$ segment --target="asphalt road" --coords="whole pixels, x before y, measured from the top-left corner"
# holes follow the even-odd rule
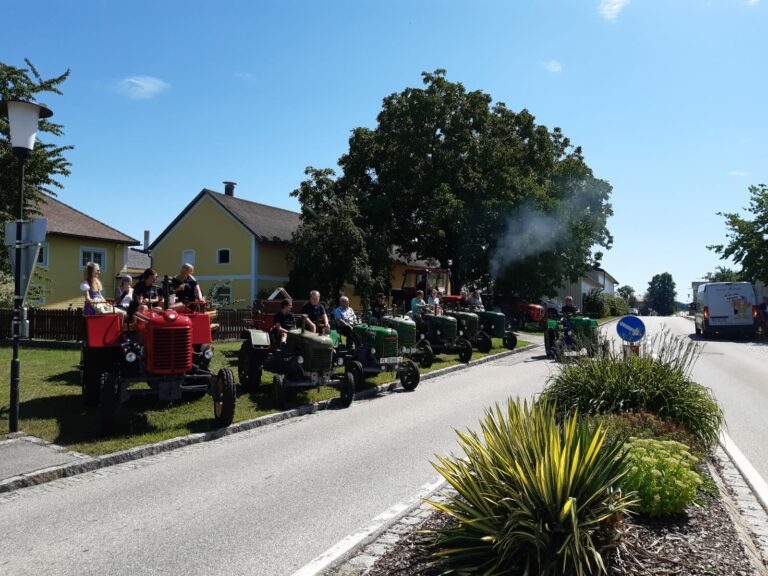
[[[293,572],[397,502],[409,499],[423,485],[439,478],[429,463],[435,453],[447,454],[456,449],[454,428],[475,427],[485,408],[510,396],[530,397],[541,389],[555,365],[542,357],[542,348],[424,382],[412,393],[397,393],[353,404],[350,409],[326,411],[137,462],[17,492],[13,498],[0,500],[0,574],[84,575],[215,574],[281,575]]]

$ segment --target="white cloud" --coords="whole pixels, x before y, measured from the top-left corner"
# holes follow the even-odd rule
[[[559,74],[562,70],[562,65],[558,61],[554,60],[549,60],[551,61],[543,62],[542,64],[546,70],[552,73]]]
[[[740,177],[747,176],[748,174],[747,172],[741,171],[730,171],[727,173],[729,176]]]
[[[147,76],[134,76],[120,80],[117,84],[117,89],[123,94],[133,99],[149,99],[168,89],[171,86],[158,78]]]
[[[598,10],[603,17],[608,20],[615,20],[621,11],[629,2],[629,0],[601,0]]]
[[[751,6],[753,6],[759,3],[760,0],[748,0],[748,4]]]

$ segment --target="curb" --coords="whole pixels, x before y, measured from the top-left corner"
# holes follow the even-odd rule
[[[233,424],[228,427],[174,438],[113,453],[94,457],[75,452],[69,453],[80,461],[41,469],[9,478],[0,481],[0,494],[49,482],[58,479],[72,476],[139,459],[188,446],[221,438],[228,435],[246,431],[330,408],[337,399],[333,398],[310,404],[306,404],[290,410],[267,415]],[[482,364],[535,348],[536,343],[491,355],[463,364],[451,366],[423,374],[419,380],[426,380]],[[355,393],[354,400],[359,400],[372,398],[380,394],[394,391],[398,386],[399,380]],[[39,438],[23,436],[16,439],[52,446],[67,453],[66,448],[51,444]]]

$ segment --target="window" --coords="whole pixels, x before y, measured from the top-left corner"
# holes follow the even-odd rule
[[[219,249],[217,252],[217,264],[230,264],[230,249]]]
[[[49,247],[48,243],[42,243],[38,254],[37,265],[43,267],[48,267],[49,251]]]
[[[183,250],[181,256],[181,264],[186,264],[186,263],[190,264],[194,266],[195,264],[195,250]]]
[[[231,304],[231,286],[225,285],[215,286],[213,293],[214,299],[219,305],[227,305]]]
[[[84,269],[88,262],[92,262],[98,264],[103,274],[106,270],[106,251],[103,249],[81,247],[80,252],[80,268]]]

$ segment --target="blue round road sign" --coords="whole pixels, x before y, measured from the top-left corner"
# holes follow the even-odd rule
[[[635,316],[626,316],[619,319],[617,326],[617,333],[623,340],[632,343],[637,342],[643,338],[645,334],[645,326],[641,319]]]

